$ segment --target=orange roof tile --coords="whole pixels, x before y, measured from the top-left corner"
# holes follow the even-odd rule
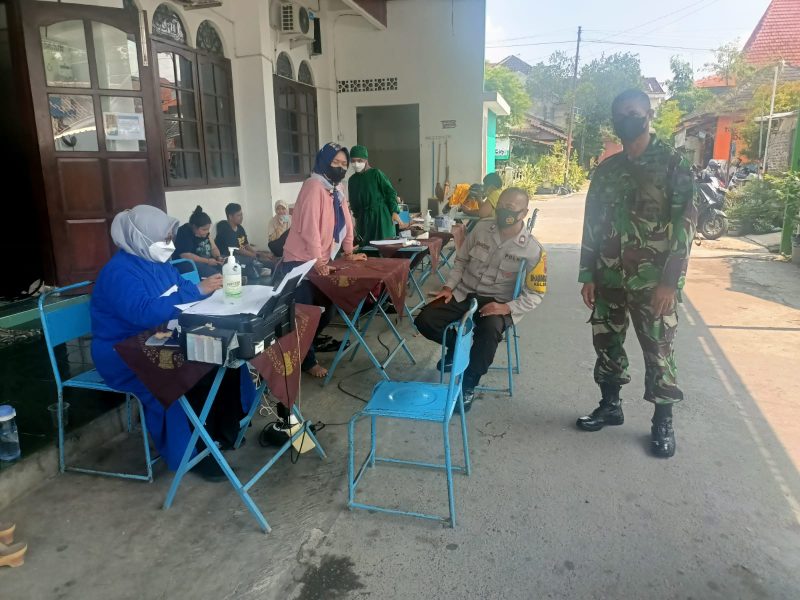
[[[726,81],[725,78],[715,75],[711,75],[698,80],[694,82],[695,87],[700,88],[710,88],[731,87],[735,86],[735,81],[732,77]]]
[[[778,59],[784,59],[789,65],[800,66],[800,0],[772,0],[764,14],[745,45],[743,50],[746,60],[753,65],[762,66],[775,63]]]

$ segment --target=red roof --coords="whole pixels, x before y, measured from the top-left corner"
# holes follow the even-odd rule
[[[735,86],[735,80],[732,76],[726,82],[725,78],[715,75],[711,75],[698,80],[694,82],[695,87],[700,88],[714,88],[731,87]]]
[[[789,65],[800,66],[800,0],[773,0],[770,4],[744,47],[743,51],[746,59],[749,63],[759,66],[773,64],[783,58]]]

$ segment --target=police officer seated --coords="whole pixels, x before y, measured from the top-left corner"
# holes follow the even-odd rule
[[[523,189],[511,187],[505,190],[498,199],[494,220],[482,220],[475,227],[457,253],[455,262],[442,289],[415,319],[416,328],[429,340],[441,343],[444,330],[451,323],[461,318],[468,310],[472,298],[477,298],[479,310],[474,319],[475,329],[469,364],[463,379],[464,408],[469,411],[474,398],[474,390],[493,362],[497,347],[506,329],[540,304],[546,288],[545,267],[546,254],[539,242],[524,229],[524,220],[528,210],[529,196]],[[526,260],[526,279],[518,297],[512,300],[518,271],[522,260]],[[446,340],[445,371],[451,366],[455,336]]]

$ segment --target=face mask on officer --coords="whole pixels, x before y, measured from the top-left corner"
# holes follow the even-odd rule
[[[496,219],[498,227],[502,229],[512,226],[518,222],[520,215],[523,211],[512,210],[512,209],[502,207],[498,207],[495,211]]]

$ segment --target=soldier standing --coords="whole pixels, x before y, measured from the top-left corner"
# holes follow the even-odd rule
[[[584,302],[592,311],[591,320],[594,346],[597,356],[593,377],[601,389],[601,403],[590,415],[578,418],[576,425],[584,431],[597,431],[608,425],[621,425],[624,421],[620,397],[621,386],[630,382],[627,357],[623,346],[630,317],[643,351],[646,371],[644,399],[655,404],[651,433],[651,448],[654,455],[667,458],[675,454],[675,439],[672,421],[672,405],[684,398],[677,384],[673,344],[678,324],[676,306],[685,276],[697,219],[693,180],[688,165],[673,148],[649,133],[649,125],[653,116],[648,95],[638,90],[628,90],[619,95],[612,103],[612,117],[615,132],[623,144],[623,151],[609,158],[596,168],[586,199],[579,277]]]

